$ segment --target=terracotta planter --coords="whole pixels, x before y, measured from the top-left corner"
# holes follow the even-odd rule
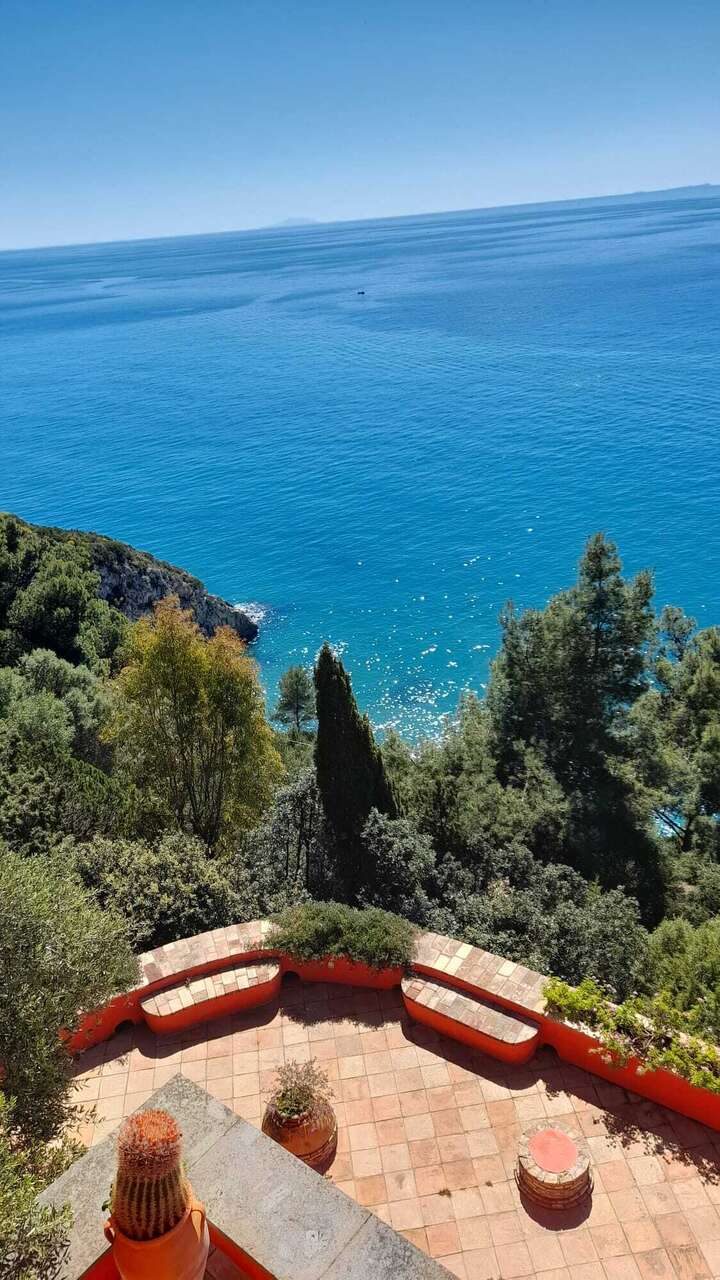
[[[210,1241],[204,1207],[193,1199],[181,1220],[169,1231],[153,1240],[137,1241],[127,1236],[115,1225],[112,1216],[105,1225],[105,1236],[112,1244],[113,1259],[122,1280],[201,1280],[205,1273]]]
[[[323,1168],[331,1161],[337,1147],[337,1121],[332,1107],[326,1101],[317,1105],[313,1111],[304,1116],[288,1118],[282,1117],[271,1104],[266,1108],[262,1124],[262,1131],[285,1149],[313,1168]]]
[[[283,967],[285,972],[295,972],[302,981],[347,985],[385,990],[399,986],[404,973],[403,967],[379,969],[340,956],[314,961],[299,961],[289,958],[283,958]]]

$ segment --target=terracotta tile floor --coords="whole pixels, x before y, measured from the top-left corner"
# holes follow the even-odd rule
[[[277,1063],[317,1057],[332,1078],[339,1129],[338,1153],[328,1175],[342,1190],[378,1214],[463,1280],[507,1280],[536,1276],[546,1280],[631,1280],[639,1277],[720,1278],[720,1134],[560,1062],[551,1051],[542,1050],[527,1067],[507,1067],[408,1021],[398,992],[383,993],[320,985],[303,985],[287,979],[280,1003],[173,1037],[156,1038],[144,1028],[122,1033],[78,1060],[79,1097],[88,1114],[81,1136],[89,1144],[100,1139],[179,1070],[258,1126]],[[595,1185],[591,1205],[570,1215],[530,1210],[520,1200],[513,1177],[519,1131],[541,1115],[565,1120],[586,1135],[592,1155]]]

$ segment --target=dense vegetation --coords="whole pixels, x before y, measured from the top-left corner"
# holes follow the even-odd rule
[[[132,976],[132,953],[215,925],[280,912],[278,928],[299,955],[343,950],[376,965],[406,954],[412,930],[383,913],[487,947],[571,983],[598,982],[596,999],[628,1002],[633,1017],[644,1009],[713,1039],[720,1027],[720,628],[701,631],[675,606],[655,615],[650,574],[624,577],[615,546],[600,534],[588,541],[575,584],[539,610],[503,610],[501,644],[484,700],[468,694],[438,739],[411,746],[392,733],[380,745],[356,704],[347,671],[326,645],[312,673],[296,666],[283,677],[270,728],[254,663],[235,634],[222,628],[209,640],[171,597],[135,626],[98,597],[98,576],[81,539],[52,540],[10,517],[0,517],[0,962],[8,980],[0,990],[0,1038],[6,1105],[0,1137],[0,1178],[43,1179],[39,1163],[26,1154],[67,1126],[73,1108],[66,1058],[58,1032]],[[320,904],[301,918],[287,909],[310,900]],[[378,909],[358,928],[354,907]]]
[[[412,960],[415,930],[409,920],[371,906],[361,910],[343,904],[327,902],[305,904],[286,908],[275,919],[266,945],[299,962],[344,957],[355,963],[378,969],[408,966]]]
[[[546,1007],[549,1012],[578,1026],[591,1029],[600,1044],[599,1052],[608,1065],[633,1063],[640,1073],[652,1069],[665,1069],[683,1077],[692,1084],[715,1093],[720,1093],[720,1053],[705,1037],[696,1035],[701,1019],[697,1010],[690,1014],[683,1014],[663,992],[648,999],[630,998],[619,1004],[612,1002],[593,979],[587,978],[574,987],[554,978],[548,981],[545,988]]]

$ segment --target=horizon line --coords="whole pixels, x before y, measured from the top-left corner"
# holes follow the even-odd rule
[[[439,217],[450,214],[476,213],[625,199],[720,188],[720,183],[707,181],[676,186],[597,194],[590,196],[565,197],[548,200],[515,202],[435,210],[427,210],[359,218],[317,219],[290,218],[279,222],[242,228],[229,228],[218,230],[171,233],[147,236],[132,236],[125,238],[75,241],[0,248],[0,254],[24,253],[44,250],[99,247],[112,245],[152,243],[178,239],[204,238],[210,236],[227,236],[274,232],[308,232],[321,227],[341,226],[375,222],[397,221],[425,217]]]

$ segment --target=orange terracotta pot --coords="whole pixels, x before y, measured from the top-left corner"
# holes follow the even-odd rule
[[[283,966],[284,972],[296,973],[301,980],[307,982],[318,982],[388,990],[400,985],[404,972],[403,967],[375,969],[361,962],[356,962],[341,956],[331,957],[316,961],[299,961],[289,958],[283,958]]]
[[[210,1240],[204,1207],[193,1199],[181,1220],[174,1228],[153,1240],[137,1241],[126,1236],[115,1224],[112,1215],[105,1226],[105,1235],[112,1245],[113,1258],[122,1280],[203,1280],[209,1249]]]
[[[315,1169],[326,1167],[334,1156],[337,1144],[337,1123],[334,1111],[328,1103],[322,1102],[307,1116],[287,1118],[280,1116],[271,1104],[266,1109],[262,1124],[262,1131],[285,1149]]]

